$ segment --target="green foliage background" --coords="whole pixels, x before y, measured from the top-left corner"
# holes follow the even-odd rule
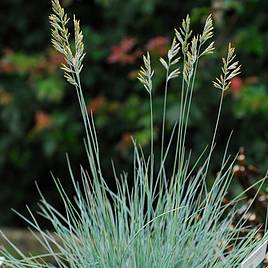
[[[89,109],[93,109],[102,153],[102,162],[107,178],[111,173],[111,158],[120,169],[128,170],[132,159],[130,136],[134,135],[145,148],[149,140],[149,108],[144,91],[136,81],[135,76],[141,61],[140,54],[148,48],[151,40],[151,51],[155,64],[168,43],[163,42],[157,45],[157,40],[171,40],[174,27],[178,26],[182,18],[189,12],[195,29],[208,13],[214,14],[216,33],[216,45],[220,47],[230,41],[237,47],[238,57],[243,66],[242,75],[234,81],[231,92],[226,95],[221,125],[219,130],[217,152],[213,160],[215,172],[222,155],[220,154],[231,131],[234,130],[230,151],[234,153],[242,146],[246,149],[249,163],[255,163],[263,173],[268,165],[268,111],[267,68],[268,18],[268,2],[260,0],[175,1],[171,0],[95,0],[66,0],[62,2],[68,11],[77,14],[83,27],[87,55],[82,80]],[[64,81],[58,66],[63,59],[51,49],[48,16],[50,12],[50,1],[1,0],[0,5],[0,123],[0,224],[19,224],[15,215],[10,210],[10,206],[21,212],[26,203],[34,204],[37,199],[34,182],[36,180],[46,195],[53,199],[54,194],[49,169],[63,180],[69,181],[64,154],[68,151],[75,167],[84,162],[84,153],[82,141],[83,134],[78,106],[72,89]],[[212,58],[202,62],[199,73],[193,109],[190,119],[189,145],[197,154],[209,143],[211,130],[214,126],[218,95],[209,82],[216,74],[218,63]],[[164,76],[164,72],[158,63],[155,85],[155,99],[156,125],[160,126]],[[179,116],[177,102],[179,91],[175,82],[170,91],[168,115],[169,129]],[[135,39],[126,51],[122,48],[131,37]],[[120,57],[111,61],[111,55]],[[156,137],[155,144],[161,144]],[[224,51],[216,51],[221,55]]]

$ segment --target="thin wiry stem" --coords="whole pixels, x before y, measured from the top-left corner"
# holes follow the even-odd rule
[[[215,126],[212,139],[209,153],[206,167],[205,172],[205,177],[206,177],[208,170],[211,158],[213,151],[213,149],[215,145],[216,136],[219,124],[222,107],[224,94],[224,90],[223,92],[222,90],[221,95],[218,110]]]
[[[165,130],[166,112],[167,99],[168,83],[169,68],[166,71],[166,77],[165,84],[164,95],[163,108],[162,125],[162,132],[161,143],[161,147],[160,164],[163,160],[164,148]],[[170,61],[168,65],[169,66],[170,66]]]
[[[153,100],[151,92],[149,95],[150,103],[150,131],[151,135],[150,140],[150,158],[151,162],[150,171],[150,182],[151,186],[153,184],[154,168],[154,131],[153,108]]]
[[[181,130],[183,122],[182,117],[183,106],[184,99],[187,99],[184,97],[185,91],[185,84],[184,79],[182,79],[181,94],[180,102],[179,117],[179,123],[177,137],[176,142],[176,146],[174,160],[173,166],[172,179],[174,178],[177,166],[177,160],[179,164],[181,162],[180,157],[179,151],[181,147],[180,143],[181,141],[180,136],[181,138]],[[185,62],[185,57],[184,60]]]

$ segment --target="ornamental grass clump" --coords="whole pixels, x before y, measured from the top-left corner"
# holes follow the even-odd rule
[[[222,163],[219,171],[215,177],[212,186],[207,185],[208,172],[213,155],[224,95],[230,84],[230,80],[240,72],[240,66],[236,58],[234,47],[229,44],[226,57],[222,59],[221,75],[213,82],[214,87],[219,90],[220,100],[214,131],[211,136],[209,144],[196,160],[192,161],[190,150],[186,149],[187,133],[187,125],[190,113],[199,61],[214,50],[212,17],[208,16],[201,34],[193,35],[189,16],[184,19],[180,28],[175,31],[175,36],[165,59],[161,57],[160,61],[166,73],[163,103],[161,145],[160,159],[156,159],[154,145],[154,96],[153,83],[154,73],[149,53],[143,56],[144,64],[137,77],[145,88],[151,113],[150,127],[151,133],[150,151],[148,157],[133,137],[133,174],[118,174],[114,165],[110,164],[113,177],[104,178],[101,168],[101,158],[98,143],[98,136],[92,114],[88,113],[82,90],[80,75],[83,67],[84,51],[83,36],[77,19],[73,17],[74,31],[74,47],[70,41],[70,34],[68,28],[69,19],[58,0],[52,0],[53,13],[50,17],[52,32],[52,45],[64,55],[66,63],[62,67],[66,79],[75,88],[82,115],[85,132],[85,149],[88,160],[88,168],[80,167],[80,174],[74,174],[68,156],[67,164],[75,193],[75,197],[68,197],[60,179],[53,177],[61,200],[65,208],[64,212],[58,211],[53,204],[48,203],[40,191],[40,214],[52,224],[53,232],[43,231],[30,209],[28,217],[18,214],[26,220],[42,245],[47,251],[46,255],[27,256],[10,242],[16,252],[16,259],[7,249],[1,252],[7,266],[16,267],[77,267],[81,268],[96,267],[200,267],[239,267],[241,261],[268,237],[265,233],[262,239],[255,239],[260,229],[245,225],[244,218],[233,224],[238,202],[243,196],[243,192],[228,204],[222,203],[232,179],[232,166],[235,160],[230,157],[227,152],[229,140],[223,153]],[[166,139],[166,109],[169,84],[171,80],[181,81],[180,92],[179,120],[174,126],[167,141]],[[173,166],[171,170],[166,168],[166,158],[173,159]],[[113,193],[106,183],[113,180],[117,188]],[[171,147],[175,148],[175,154],[171,155]],[[129,181],[134,181],[133,185],[129,187]],[[79,183],[76,179],[77,175],[81,179]],[[246,230],[247,236],[241,235]]]

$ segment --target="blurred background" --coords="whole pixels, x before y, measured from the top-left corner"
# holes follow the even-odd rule
[[[268,167],[268,31],[268,1],[258,0],[190,0],[184,1],[160,0],[65,0],[61,2],[69,14],[75,13],[81,20],[87,54],[82,75],[82,81],[88,107],[94,113],[101,151],[102,164],[105,175],[108,179],[112,177],[111,159],[119,170],[130,170],[132,158],[131,135],[135,137],[147,150],[149,141],[149,109],[147,95],[136,79],[138,69],[141,63],[141,55],[148,49],[151,53],[156,73],[154,97],[154,109],[156,117],[155,144],[159,144],[164,79],[165,74],[158,61],[159,56],[164,57],[174,34],[173,27],[178,27],[188,12],[195,30],[199,30],[208,14],[212,12],[215,24],[216,53],[201,62],[197,79],[196,88],[189,125],[188,145],[197,155],[210,142],[219,100],[219,92],[211,86],[211,81],[218,72],[219,60],[225,51],[229,41],[233,43],[237,49],[238,57],[243,66],[242,75],[233,79],[230,91],[226,94],[211,173],[215,174],[219,166],[223,151],[230,132],[234,130],[229,152],[234,154],[242,147],[239,162],[236,167],[238,182],[233,187],[234,192],[261,177]],[[72,188],[66,162],[65,153],[69,154],[74,168],[87,163],[82,140],[84,135],[82,127],[79,108],[73,88],[65,82],[59,67],[64,58],[51,47],[48,17],[50,10],[50,0],[0,0],[0,7],[0,226],[23,226],[24,222],[9,209],[13,208],[23,213],[28,203],[34,210],[39,199],[35,184],[36,180],[47,199],[57,202],[58,197],[50,174],[50,170],[60,179],[67,188]],[[168,121],[167,127],[171,129],[178,116],[179,82],[173,82],[169,92],[167,117]]]

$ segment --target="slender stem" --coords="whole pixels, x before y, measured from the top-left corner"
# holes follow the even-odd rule
[[[201,45],[198,48],[197,56],[197,60],[196,60],[192,77],[187,85],[185,97],[184,98],[185,83],[183,78],[183,83],[182,87],[183,87],[181,99],[180,119],[178,133],[178,138],[176,148],[174,166],[174,170],[178,165],[179,171],[180,173],[182,169],[184,161],[184,150],[186,138],[188,121],[189,119],[190,110],[195,82],[196,75],[198,64]],[[173,176],[175,176],[175,171],[173,171]],[[184,63],[185,61],[185,56],[184,58]],[[177,160],[178,157],[178,162]]]
[[[187,84],[186,91],[186,93],[182,104],[182,108],[181,123],[179,133],[179,144],[178,161],[178,167],[183,165],[183,150],[184,146],[183,137],[184,129],[188,127],[187,126],[185,120],[185,115],[187,104],[188,101],[189,103],[188,97],[189,99],[189,84]]]
[[[165,129],[166,113],[167,97],[168,86],[168,82],[169,68],[166,71],[166,75],[165,88],[164,97],[163,110],[162,127],[162,136],[161,145],[161,149],[160,166],[163,160],[164,149]],[[170,64],[169,62],[168,66],[168,68]]]
[[[208,158],[207,163],[207,165],[205,171],[205,177],[206,177],[208,170],[210,162],[211,157],[214,147],[214,145],[215,141],[218,128],[219,122],[220,117],[222,108],[224,94],[224,90],[222,89],[220,100],[218,111],[215,127],[212,140],[211,144]]]
[[[196,62],[195,65],[192,79],[189,84],[191,84],[190,89],[190,96],[188,102],[188,103],[189,104],[185,103],[185,108],[188,105],[187,110],[185,122],[183,132],[182,148],[181,149],[182,151],[185,146],[186,136],[188,127],[187,127],[189,119],[190,110],[191,106],[193,93],[195,82],[196,74],[199,60],[199,56],[201,45],[200,45],[198,49]]]
[[[82,90],[79,72],[77,69],[74,69],[75,77],[77,84],[76,88],[79,100],[82,116],[84,123],[87,139],[87,145],[91,155],[95,155],[96,159],[94,161],[92,157],[93,163],[92,167],[96,176],[97,174],[95,168],[95,161],[97,162],[98,172],[101,177],[102,177],[101,167],[99,159],[99,152],[97,144],[96,146],[97,141],[94,138],[92,131],[92,127],[89,118],[87,109],[83,95]],[[93,150],[94,148],[94,152],[93,154]]]
[[[177,137],[176,147],[174,161],[172,176],[172,179],[174,179],[176,167],[177,167],[177,162],[179,149],[180,135],[182,122],[182,118],[183,102],[184,98],[185,84],[183,77],[182,79],[182,90],[180,102],[179,120],[179,123]],[[182,62],[185,62],[185,58],[184,56],[184,61]],[[185,68],[184,66],[183,68]]]
[[[151,137],[150,154],[151,167],[150,169],[151,175],[150,173],[151,183],[152,185],[154,170],[154,149],[153,145],[154,141],[154,133],[153,116],[153,108],[152,93],[150,93],[150,123]]]

